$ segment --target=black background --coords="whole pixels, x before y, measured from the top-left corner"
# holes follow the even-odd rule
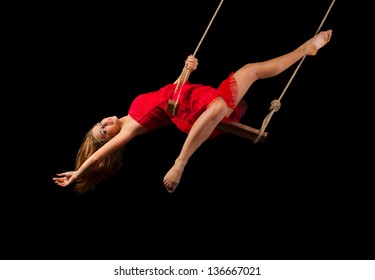
[[[51,181],[56,173],[73,169],[75,156],[85,132],[96,122],[106,116],[126,114],[131,102],[138,94],[154,90],[176,79],[182,69],[185,57],[195,51],[219,3],[207,0],[170,2],[162,1],[137,1],[130,4],[99,2],[58,2],[21,8],[26,15],[17,37],[20,42],[15,49],[21,62],[15,66],[24,79],[15,84],[27,89],[23,95],[15,94],[18,103],[27,108],[22,114],[21,137],[16,137],[19,156],[7,163],[12,175],[2,195],[4,248],[0,252],[1,259],[350,259],[373,258],[367,251],[372,245],[369,216],[371,209],[368,183],[369,165],[362,163],[369,151],[362,149],[365,131],[359,128],[360,117],[356,116],[358,100],[350,94],[343,46],[348,39],[339,14],[340,3],[334,4],[320,30],[333,29],[333,39],[314,57],[307,57],[289,86],[281,102],[281,109],[275,113],[267,128],[268,136],[264,144],[252,144],[249,140],[228,134],[204,143],[191,159],[175,192],[170,195],[161,183],[182,146],[185,135],[172,126],[135,138],[127,147],[124,165],[119,173],[92,193],[79,197],[71,187],[60,188]],[[216,86],[233,71],[248,62],[265,60],[291,51],[316,33],[332,2],[324,0],[288,1],[224,1],[196,54],[200,67],[190,76],[190,81]],[[296,68],[292,67],[279,76],[256,82],[245,98],[249,107],[242,123],[259,129],[273,99],[278,99]]]

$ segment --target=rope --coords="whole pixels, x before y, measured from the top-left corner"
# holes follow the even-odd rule
[[[175,94],[178,90],[179,91],[176,99],[177,100],[172,102],[173,104],[173,108],[171,112],[169,113],[175,114],[182,89],[182,85],[187,81],[189,76],[191,72],[192,71],[186,67],[188,66],[185,65],[180,76],[174,92]],[[195,56],[208,31],[222,4],[224,0],[221,0],[215,12],[210,21],[195,50],[193,54],[193,56]]]
[[[278,100],[273,100],[271,103],[270,109],[270,113],[264,118],[258,137],[255,139],[254,143],[257,143],[258,141],[261,137],[264,132],[274,113],[278,111],[281,106],[281,100],[296,74],[306,57],[306,54],[301,60],[291,77],[283,91]],[[326,13],[317,30],[315,34],[316,35],[320,32],[321,28],[329,13],[335,1],[336,0],[333,0]]]

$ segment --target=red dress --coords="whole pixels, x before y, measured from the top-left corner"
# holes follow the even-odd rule
[[[183,84],[178,102],[178,109],[175,115],[166,112],[166,107],[169,99],[177,99],[178,91],[175,93],[176,84],[169,84],[156,91],[142,94],[136,97],[130,106],[128,113],[133,119],[148,130],[153,130],[161,127],[167,125],[175,124],[182,132],[188,133],[196,120],[200,116],[216,97],[220,96],[224,99],[228,106],[234,110],[230,117],[225,119],[230,121],[239,122],[246,111],[247,107],[246,102],[242,100],[238,106],[234,108],[234,104],[237,93],[237,84],[232,72],[228,78],[223,81],[217,89],[210,86],[199,84],[192,84],[188,81]],[[211,138],[224,132],[216,128],[209,138]]]

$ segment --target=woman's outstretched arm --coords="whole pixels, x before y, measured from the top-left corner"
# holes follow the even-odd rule
[[[84,174],[90,171],[100,164],[101,161],[111,153],[124,145],[123,143],[128,141],[126,135],[120,133],[107,142],[89,157],[83,163],[77,170],[73,171],[69,171],[56,174],[59,177],[54,177],[53,180],[56,184],[62,187],[65,187],[71,184]]]
[[[53,178],[53,180],[58,186],[65,187],[71,184],[84,174],[94,169],[107,157],[112,153],[117,150],[124,146],[132,139],[136,136],[145,133],[147,130],[140,125],[133,119],[129,115],[124,118],[126,119],[121,129],[118,134],[117,134],[86,159],[80,167],[74,171],[69,171],[55,174],[58,176]]]

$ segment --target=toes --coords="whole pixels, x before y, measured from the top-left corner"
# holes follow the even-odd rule
[[[325,41],[327,44],[330,40],[332,35],[332,32],[328,32],[327,36],[325,37]]]
[[[175,192],[174,191],[177,186],[177,184],[175,183],[169,183],[169,182],[165,180],[166,181],[163,181],[165,187],[169,193]]]
[[[169,183],[171,184],[166,183],[164,184],[166,188],[169,193],[173,193],[175,190],[178,184],[176,183]]]

